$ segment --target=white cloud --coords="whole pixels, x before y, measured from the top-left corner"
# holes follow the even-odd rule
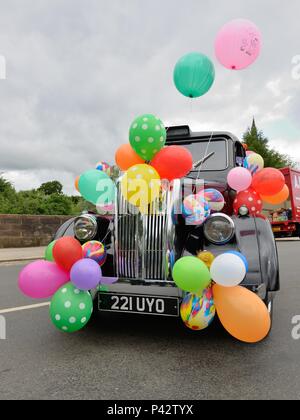
[[[151,112],[158,115],[168,124],[190,124],[193,130],[229,130],[241,137],[254,115],[261,130],[271,121],[278,121],[290,118],[300,133],[300,83],[291,77],[291,58],[299,53],[298,36],[298,19],[300,8],[299,0],[290,0],[289,5],[283,9],[281,0],[243,2],[236,0],[206,2],[205,7],[197,0],[182,1],[178,0],[139,0],[123,1],[91,0],[84,2],[80,0],[26,0],[26,8],[17,0],[1,4],[0,23],[0,55],[5,56],[7,64],[7,79],[0,82],[0,169],[8,172],[18,188],[31,188],[42,182],[56,178],[64,183],[66,191],[73,192],[73,179],[100,160],[113,162],[114,152],[119,145],[128,141],[128,127],[136,115]],[[227,21],[236,17],[244,17],[254,20],[263,31],[264,45],[261,57],[252,67],[242,72],[229,72],[219,65],[214,58],[213,43],[218,29]],[[177,92],[173,85],[172,74],[175,63],[181,55],[194,50],[202,51],[212,57],[216,64],[216,81],[209,94],[192,103]],[[287,27],[286,31],[279,30],[276,21],[280,11],[281,27]],[[294,140],[293,149],[300,150],[298,142]]]

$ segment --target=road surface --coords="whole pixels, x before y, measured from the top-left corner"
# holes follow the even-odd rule
[[[7,329],[7,340],[0,340],[0,398],[5,399],[213,399],[295,399],[300,397],[300,342],[292,338],[292,318],[300,313],[300,242],[279,243],[279,251],[281,264],[282,290],[275,303],[274,325],[270,337],[262,343],[255,345],[242,344],[231,338],[217,322],[205,332],[197,333],[185,329],[179,320],[150,317],[108,314],[93,322],[82,332],[72,335],[63,335],[50,324],[47,306],[15,311],[20,307],[37,303],[22,297],[17,288],[16,281],[21,265],[0,266],[0,311],[9,308],[12,312],[5,314]]]

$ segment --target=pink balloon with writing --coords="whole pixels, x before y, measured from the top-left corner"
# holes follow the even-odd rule
[[[241,70],[247,68],[256,61],[259,56],[261,51],[262,37],[259,29],[253,22],[243,19],[237,19],[226,24],[218,33],[215,43],[215,52],[218,60],[225,68],[233,70]]]

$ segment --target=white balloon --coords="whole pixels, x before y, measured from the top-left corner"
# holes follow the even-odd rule
[[[235,287],[242,283],[245,278],[246,274],[246,267],[243,261],[239,256],[232,254],[222,254],[215,259],[211,267],[211,276],[215,283],[221,286],[226,287]]]

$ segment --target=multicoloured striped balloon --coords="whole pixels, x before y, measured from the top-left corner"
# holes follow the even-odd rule
[[[225,200],[223,194],[219,191],[215,189],[207,189],[203,192],[199,194],[204,194],[204,199],[209,203],[211,210],[215,212],[219,212],[222,211],[225,205]]]
[[[185,217],[187,225],[192,225],[197,226],[202,225],[205,221],[211,214],[211,209],[207,201],[202,197],[195,195],[191,195],[186,197],[183,203],[183,216]]]
[[[110,165],[108,163],[104,162],[98,162],[96,166],[96,169],[105,173],[110,177],[112,174],[112,169]]]
[[[89,241],[82,246],[83,252],[83,258],[90,258],[97,262],[100,266],[101,267],[105,264],[107,257],[107,252],[105,247],[101,242],[95,241]]]
[[[186,326],[194,331],[198,331],[203,330],[210,326],[214,318],[216,312],[213,297],[212,288],[209,288],[204,291],[202,296],[198,296],[194,294],[187,294],[182,303],[181,308],[181,317]]]

